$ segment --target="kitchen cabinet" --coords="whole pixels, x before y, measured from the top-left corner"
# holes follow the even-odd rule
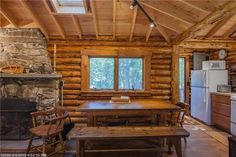
[[[212,116],[212,124],[219,128],[220,128],[228,132],[230,132],[230,128],[231,112],[231,98],[230,94],[218,93],[212,93],[211,96]]]

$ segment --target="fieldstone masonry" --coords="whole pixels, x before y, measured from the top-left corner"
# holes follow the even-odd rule
[[[45,39],[41,32],[37,29],[0,29],[0,68],[7,65],[21,65],[25,68],[24,73],[32,73],[49,74],[53,73],[50,59],[48,55],[46,43]],[[53,106],[58,103],[59,99],[58,81],[49,79],[39,80],[41,79],[29,80],[25,79],[21,80],[17,79],[1,79],[0,97],[12,97],[27,98],[30,100],[38,102],[38,110],[54,107]]]

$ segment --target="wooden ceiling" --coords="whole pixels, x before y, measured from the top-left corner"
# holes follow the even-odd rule
[[[148,13],[154,20],[157,25],[157,28],[150,28],[148,21],[140,9],[134,8],[132,11],[130,8],[131,0],[88,0],[90,5],[91,11],[86,14],[61,14],[54,12],[51,6],[50,0],[0,0],[0,26],[3,28],[9,28],[13,27],[22,28],[39,28],[48,40],[56,38],[67,39],[71,38],[80,39],[116,40],[125,40],[130,41],[134,40],[145,41],[150,41],[163,40],[177,44],[186,39],[236,39],[236,0],[138,0]]]

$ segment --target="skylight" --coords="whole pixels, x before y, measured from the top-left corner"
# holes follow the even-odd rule
[[[85,14],[86,12],[84,1],[85,0],[51,0],[54,8],[55,8],[56,12],[59,13],[64,13],[81,14]]]

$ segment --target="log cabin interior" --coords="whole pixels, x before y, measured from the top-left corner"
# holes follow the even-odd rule
[[[0,0],[0,91],[1,119],[0,152],[1,156],[49,156],[72,157],[102,156],[143,157],[149,156],[178,157],[236,157],[236,24],[236,0],[231,0]]]

